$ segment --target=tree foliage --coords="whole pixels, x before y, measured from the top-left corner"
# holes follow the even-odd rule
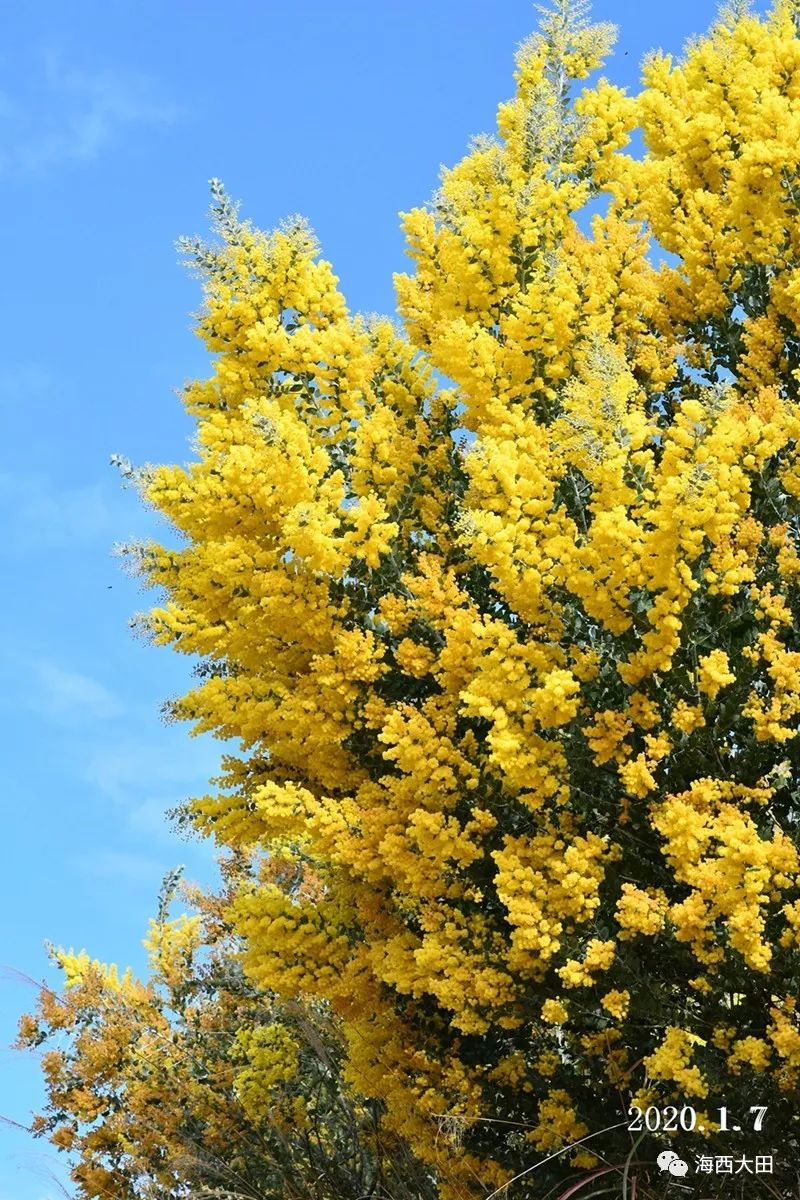
[[[535,1195],[577,1171],[608,1164],[647,1183],[657,1143],[636,1143],[627,1126],[629,1105],[694,1105],[704,1132],[671,1135],[677,1150],[727,1152],[732,1136],[718,1131],[720,1105],[742,1116],[753,1102],[769,1106],[764,1135],[736,1135],[750,1154],[771,1134],[787,1171],[798,1149],[800,866],[797,819],[800,561],[800,340],[800,51],[795,4],[780,0],[765,18],[731,10],[679,60],[652,55],[636,97],[593,75],[611,46],[612,30],[588,23],[582,6],[559,0],[518,54],[515,97],[499,107],[496,136],[477,140],[428,205],[403,216],[412,272],[395,279],[402,325],[352,316],[309,230],[299,221],[266,235],[251,227],[216,188],[216,244],[184,244],[206,285],[199,331],[214,361],[211,376],[186,388],[185,405],[198,424],[195,461],[141,474],[143,494],[181,533],[181,545],[132,548],[137,568],[165,597],[141,622],[154,640],[200,660],[200,683],[172,707],[173,715],[236,745],[215,791],[188,804],[185,819],[228,850],[276,856],[319,884],[313,893],[248,876],[229,906],[249,985],[286,1003],[303,996],[335,1013],[345,1044],[345,1078],[384,1110],[381,1126],[436,1172],[441,1200],[486,1195],[540,1158]]]
[[[241,972],[238,940],[225,914],[233,891],[254,874],[283,886],[289,895],[313,897],[316,884],[308,877],[298,893],[293,865],[276,857],[256,865],[234,855],[223,864],[225,888],[218,897],[185,888],[195,912],[171,919],[163,902],[146,938],[150,971],[144,982],[81,954],[52,951],[65,981],[61,994],[43,987],[36,1012],[22,1019],[19,1043],[32,1049],[48,1043],[41,1060],[50,1098],[47,1112],[35,1120],[34,1129],[77,1158],[73,1178],[81,1196],[98,1200],[171,1200],[180,1195],[197,1200],[250,1200],[280,1196],[290,1200],[332,1200],[369,1195],[377,1200],[435,1200],[434,1179],[399,1140],[381,1129],[381,1104],[345,1087],[342,1072],[343,1043],[331,1013],[319,1002],[281,1001],[256,989]]]

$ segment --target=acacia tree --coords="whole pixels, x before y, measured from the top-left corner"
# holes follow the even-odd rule
[[[36,1012],[22,1018],[19,1045],[32,1050],[46,1046],[41,1059],[48,1090],[48,1109],[34,1120],[33,1130],[73,1156],[72,1180],[85,1200],[173,1200],[177,1196],[200,1200],[338,1200],[363,1196],[381,1200],[435,1200],[434,1176],[412,1157],[407,1147],[381,1127],[381,1102],[346,1090],[342,1080],[343,1041],[326,1006],[314,1002],[284,1001],[253,986],[242,973],[237,938],[226,915],[232,892],[255,872],[295,896],[313,897],[316,883],[308,877],[300,884],[292,864],[274,856],[267,862],[249,864],[239,855],[223,861],[224,890],[215,897],[185,888],[194,913],[168,917],[177,879],[168,879],[146,941],[151,972],[144,981],[78,953],[51,951],[64,977],[62,992],[42,987]]]
[[[189,803],[186,818],[225,848],[280,854],[322,882],[313,900],[257,880],[240,888],[231,908],[247,975],[264,992],[323,1000],[342,1023],[350,1081],[386,1107],[385,1124],[437,1171],[441,1200],[489,1193],[538,1160],[535,1194],[589,1165],[647,1182],[659,1144],[685,1153],[780,1153],[769,1183],[745,1175],[745,1187],[785,1187],[798,1143],[794,1112],[800,1057],[797,994],[800,899],[797,817],[797,719],[800,714],[798,384],[800,377],[800,44],[795,3],[779,0],[765,19],[730,10],[679,61],[652,55],[634,98],[603,79],[585,84],[611,47],[612,29],[587,23],[583,5],[559,0],[518,55],[514,98],[499,108],[497,136],[478,140],[429,204],[403,217],[414,272],[395,279],[403,326],[352,316],[307,227],[295,223],[266,236],[241,220],[221,189],[215,189],[217,244],[185,243],[207,287],[199,331],[214,358],[211,378],[187,387],[184,401],[198,428],[196,461],[139,473],[143,494],[183,535],[179,549],[149,544],[130,551],[142,576],[166,596],[140,623],[157,642],[199,658],[201,682],[171,708],[174,716],[237,744],[215,792]],[[628,1128],[631,1105],[696,1109],[696,1129],[643,1140]],[[769,1112],[760,1134],[747,1110],[755,1101]],[[740,1117],[741,1133],[726,1132],[721,1106]]]

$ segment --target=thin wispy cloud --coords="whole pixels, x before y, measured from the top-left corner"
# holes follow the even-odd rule
[[[102,542],[111,553],[112,542],[118,537],[125,512],[125,498],[120,496],[121,489],[114,487],[111,480],[105,483],[96,482],[75,486],[60,486],[54,481],[35,475],[0,473],[0,501],[7,514],[7,547],[13,550],[41,556],[43,550],[69,548],[90,543]]]
[[[123,706],[117,696],[103,684],[90,676],[73,670],[66,670],[51,662],[38,662],[34,668],[38,687],[32,701],[45,715],[72,722],[83,722],[87,719],[98,720],[112,719],[122,714]]]
[[[160,126],[172,124],[181,115],[178,107],[161,95],[153,81],[146,76],[107,68],[86,70],[67,63],[58,51],[48,50],[30,68],[27,94],[23,97],[7,93],[0,94],[0,172],[4,176],[40,174],[69,163],[90,163],[115,144],[126,131],[137,126]]]
[[[128,814],[128,825],[132,832],[148,839],[174,844],[176,835],[169,817],[167,815],[168,811],[184,800],[185,796],[177,790],[168,798],[160,797],[150,797],[131,808]]]
[[[158,744],[145,738],[138,740],[98,740],[89,753],[83,767],[83,778],[94,794],[103,797],[117,807],[124,821],[124,830],[120,827],[118,832],[135,843],[139,842],[158,854],[179,854],[197,867],[214,871],[217,849],[210,841],[197,841],[180,835],[167,813],[182,804],[190,797],[203,794],[209,789],[209,781],[219,773],[220,746],[208,735],[197,738],[167,736]]]
[[[132,809],[155,797],[164,810],[183,801],[187,795],[206,788],[208,779],[219,772],[219,746],[211,737],[189,739],[185,734],[173,737],[166,733],[159,740],[137,739],[102,740],[93,746],[86,759],[84,770],[86,782],[101,795],[111,801]],[[145,825],[154,815],[152,810],[149,814],[141,813],[140,819]]]

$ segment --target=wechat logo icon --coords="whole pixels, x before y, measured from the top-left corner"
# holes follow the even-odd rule
[[[685,1176],[688,1171],[688,1164],[683,1160],[673,1151],[669,1150],[665,1150],[660,1153],[657,1158],[657,1165],[661,1171],[668,1171],[671,1175],[681,1177]]]

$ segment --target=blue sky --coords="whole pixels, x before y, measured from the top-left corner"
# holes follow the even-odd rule
[[[214,878],[210,849],[180,841],[162,817],[165,809],[204,788],[217,760],[217,745],[160,723],[159,704],[188,685],[189,663],[133,640],[126,621],[149,602],[112,558],[113,543],[157,533],[157,525],[107,462],[116,451],[135,461],[186,461],[191,430],[174,390],[207,367],[189,315],[199,306],[198,284],[177,266],[176,237],[206,231],[207,179],[219,176],[256,224],[269,227],[296,211],[309,217],[354,309],[392,311],[391,273],[405,266],[396,213],[426,199],[435,188],[440,164],[458,160],[472,134],[492,130],[496,103],[510,95],[514,48],[536,25],[529,0],[307,0],[303,3],[124,0],[40,0],[30,6],[4,5],[0,21],[0,171],[4,209],[2,330],[0,366],[3,682],[0,694],[4,815],[0,914],[0,1115],[25,1123],[41,1097],[35,1059],[9,1051],[18,1015],[34,1003],[35,990],[19,976],[46,977],[45,939],[123,963],[142,965],[141,939],[165,870],[183,862],[191,879]],[[616,81],[634,87],[642,54],[655,45],[677,52],[689,35],[705,30],[717,7],[708,0],[674,0],[668,5],[597,0],[594,13],[621,26],[617,53],[606,71]],[[0,1125],[0,1200],[55,1200],[66,1168],[46,1144]]]

